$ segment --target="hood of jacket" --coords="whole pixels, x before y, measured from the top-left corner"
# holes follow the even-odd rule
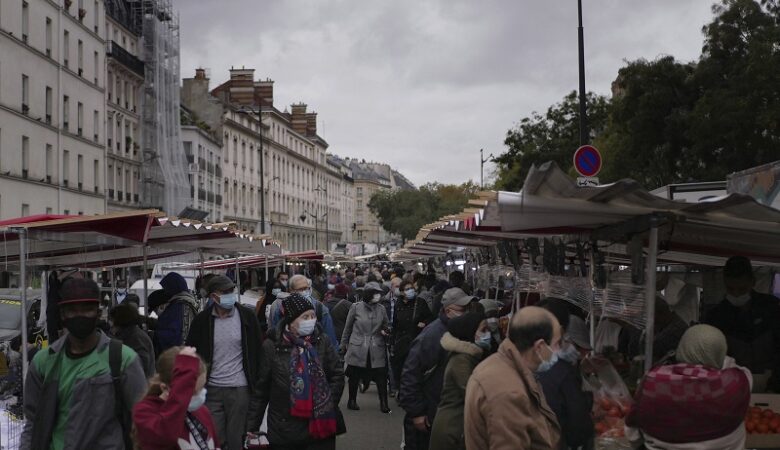
[[[461,340],[454,337],[447,331],[441,339],[441,344],[443,349],[449,352],[460,353],[478,357],[483,356],[483,349],[474,343]]]

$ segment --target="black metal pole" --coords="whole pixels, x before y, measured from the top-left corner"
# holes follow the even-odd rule
[[[327,195],[327,188],[324,188],[325,203],[326,209],[325,215],[326,235],[326,252],[329,252],[329,203]]]
[[[483,149],[480,149],[480,163],[481,161],[480,168],[481,172],[480,173],[481,178],[480,179],[480,187],[483,188],[484,186],[484,179],[483,174],[484,162],[485,162],[483,158]]]
[[[578,32],[579,54],[579,104],[580,126],[580,145],[584,145],[588,143],[589,139],[589,134],[587,118],[586,103],[585,77],[584,54],[584,37],[582,19],[582,0],[578,0],[578,17],[579,23]]]
[[[258,103],[258,116],[259,126],[258,131],[260,139],[260,158],[259,162],[261,194],[260,197],[260,230],[261,234],[265,234],[266,230],[265,225],[265,200],[264,165],[263,128],[261,110],[262,112],[261,103]]]

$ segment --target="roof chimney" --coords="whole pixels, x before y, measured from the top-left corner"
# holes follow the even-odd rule
[[[306,114],[307,126],[306,132],[307,136],[315,136],[317,133],[317,112],[311,112]]]
[[[299,134],[306,135],[307,131],[307,116],[306,112],[307,106],[305,103],[300,103],[296,104],[291,104],[291,122],[293,130]]]
[[[273,89],[274,81],[269,79],[264,80],[266,81],[258,81],[254,83],[254,95],[256,104],[263,106],[273,106]]]
[[[206,72],[204,68],[197,68],[195,71],[195,79],[203,80],[207,79],[206,74]]]
[[[253,85],[254,69],[230,69],[229,97],[231,102],[240,105],[252,106],[254,103],[254,87]]]

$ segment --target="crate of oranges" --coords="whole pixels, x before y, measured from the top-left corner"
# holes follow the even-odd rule
[[[745,420],[745,426],[747,433],[746,448],[780,448],[780,408],[780,395],[770,394],[752,394],[751,401]]]

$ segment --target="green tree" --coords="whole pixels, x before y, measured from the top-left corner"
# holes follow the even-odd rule
[[[572,91],[560,102],[550,107],[544,115],[534,112],[528,117],[523,118],[516,126],[508,131],[504,143],[508,148],[506,152],[496,157],[496,189],[516,191],[520,189],[531,166],[551,160],[555,161],[564,171],[572,168],[572,154],[579,146],[579,101],[577,92]],[[598,136],[604,128],[608,113],[608,102],[606,98],[589,92],[586,96],[587,111],[591,137]]]
[[[447,185],[436,183],[430,183],[413,190],[383,190],[375,192],[369,201],[368,206],[372,213],[377,216],[380,224],[387,231],[399,235],[405,240],[414,239],[422,226],[435,221],[445,215],[458,213],[467,207],[468,199],[474,196],[480,188],[474,183],[470,181],[461,185]]]
[[[693,147],[690,177],[699,180],[723,179],[729,173],[769,162],[780,158],[780,53],[777,46],[780,41],[780,27],[777,20],[777,2],[765,1],[766,10],[753,0],[725,0],[712,8],[716,15],[712,23],[704,27],[704,41],[703,52],[695,73],[696,88],[702,93],[693,110],[689,132]]]
[[[610,104],[609,117],[605,130],[594,143],[602,151],[605,166],[599,176],[604,181],[614,181],[628,176],[651,188],[684,180],[690,170],[688,163],[691,143],[687,135],[690,114],[697,97],[697,92],[691,80],[696,65],[679,63],[670,55],[651,62],[640,60],[632,62],[620,69],[617,79],[613,84],[613,97]]]

